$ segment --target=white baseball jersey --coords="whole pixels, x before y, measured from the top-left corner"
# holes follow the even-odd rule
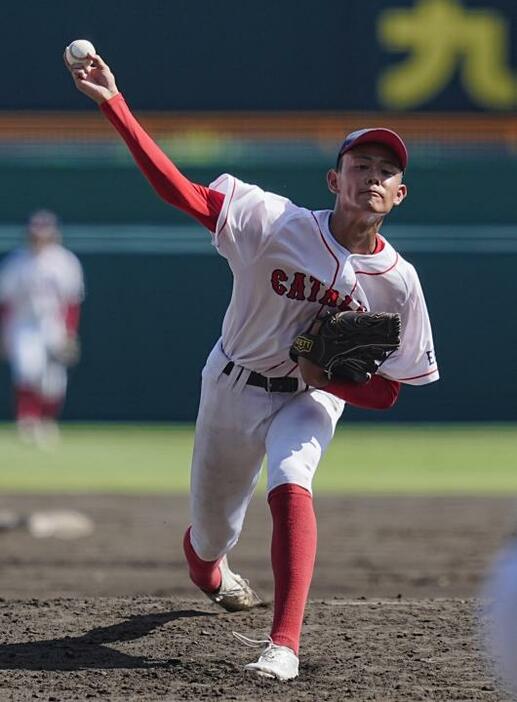
[[[39,252],[23,247],[9,255],[0,267],[0,303],[6,304],[9,310],[6,333],[7,337],[17,328],[30,326],[39,332],[50,344],[59,342],[66,331],[64,324],[64,312],[68,305],[81,302],[84,294],[83,277],[81,266],[76,256],[58,243],[47,246]]]
[[[383,237],[383,250],[373,255],[352,254],[335,240],[329,229],[330,210],[313,211],[297,206],[287,199],[243,182],[225,173],[209,186],[226,195],[212,243],[228,261],[234,276],[232,297],[223,322],[221,345],[226,355],[239,365],[272,377],[289,375],[301,378],[297,365],[289,358],[289,349],[294,338],[309,327],[312,320],[326,311],[359,310],[400,313],[402,322],[401,346],[382,366],[381,374],[390,379],[416,385],[431,383],[439,378],[430,322],[422,289],[415,268],[402,258]]]

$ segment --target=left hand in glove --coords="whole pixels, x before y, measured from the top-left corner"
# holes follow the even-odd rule
[[[306,359],[320,368],[328,378],[340,378],[360,384],[367,383],[391,353],[398,349],[400,345],[401,320],[399,314],[346,311],[330,314],[322,320],[317,320],[309,331],[296,337],[290,349],[290,356],[293,360]],[[302,375],[308,371],[308,376],[304,378],[308,383],[310,379],[321,381],[315,386],[323,387],[322,377],[309,364],[301,364]]]

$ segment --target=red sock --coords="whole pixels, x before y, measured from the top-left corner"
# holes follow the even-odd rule
[[[313,573],[316,552],[317,536],[317,529],[311,494],[306,489],[294,484],[284,484],[272,490],[268,496],[268,500],[273,520],[273,531],[271,549],[271,555],[275,586],[274,615],[271,637],[275,644],[290,647],[297,655],[305,606]]]
[[[32,419],[40,419],[42,412],[41,399],[38,393],[28,388],[22,387],[17,387],[15,391],[16,393],[16,414],[17,420]]]
[[[41,400],[42,406],[42,414],[44,418],[49,419],[56,419],[60,412],[63,402],[62,398],[52,399],[45,398]]]
[[[191,543],[190,536],[191,527],[189,527],[185,533],[183,543],[184,552],[189,568],[190,579],[205,592],[214,592],[218,590],[221,584],[221,574],[218,566],[221,560],[220,558],[213,561],[207,561],[200,559],[194,550]]]

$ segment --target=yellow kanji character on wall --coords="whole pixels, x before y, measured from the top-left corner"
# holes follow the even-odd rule
[[[509,45],[509,27],[503,16],[495,9],[467,9],[457,0],[420,0],[411,8],[389,8],[379,16],[378,29],[380,41],[390,51],[409,52],[409,56],[401,63],[386,69],[380,78],[378,86],[379,100],[385,106],[392,109],[410,109],[424,104],[440,93],[450,81],[455,71],[459,70],[463,86],[473,102],[480,106],[495,109],[508,109],[517,105],[517,81],[508,65]]]

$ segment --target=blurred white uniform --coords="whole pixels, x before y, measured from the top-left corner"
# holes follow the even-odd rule
[[[496,673],[500,675],[513,694],[512,699],[517,699],[517,540],[515,536],[505,547],[500,550],[492,565],[481,594],[485,608],[484,630],[486,650],[490,662],[494,664]]]
[[[51,243],[38,252],[26,246],[9,255],[0,267],[0,304],[7,309],[3,330],[3,342],[15,385],[30,388],[49,400],[64,397],[67,381],[66,366],[59,360],[60,352],[67,340],[66,311],[69,306],[80,303],[84,295],[83,275],[81,266],[76,256],[59,244]]]

